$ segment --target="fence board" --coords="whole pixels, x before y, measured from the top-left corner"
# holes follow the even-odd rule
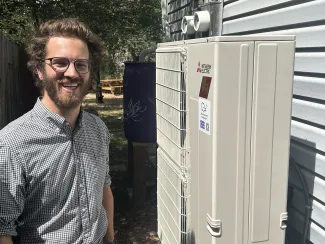
[[[31,72],[28,71],[27,66],[27,56],[23,49],[16,44],[11,42],[0,33],[0,129],[32,108],[39,94],[38,89],[34,85],[34,81]]]

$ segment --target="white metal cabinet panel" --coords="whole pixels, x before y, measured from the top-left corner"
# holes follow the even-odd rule
[[[325,78],[319,78],[304,76],[295,76],[294,79],[294,86],[293,90],[295,95],[318,99],[321,100],[325,100]]]
[[[249,198],[247,200],[249,171],[248,163],[250,159],[246,152],[250,150],[249,136],[250,134],[251,118],[245,114],[251,110],[253,59],[253,43],[220,43],[217,49],[219,54],[218,59],[219,67],[215,72],[216,78],[215,83],[219,84],[214,88],[217,95],[214,104],[215,108],[214,119],[217,138],[215,146],[214,160],[213,161],[215,165],[212,169],[214,174],[214,200],[215,204],[211,217],[215,219],[220,219],[222,223],[222,236],[219,242],[218,238],[212,238],[212,243],[231,243],[238,244],[242,243],[242,238],[246,229],[244,223],[248,221],[248,204]],[[201,132],[200,140],[204,137]],[[223,185],[227,185],[227,191]]]
[[[272,6],[283,3],[289,2],[293,2],[296,0],[274,0],[270,1],[252,0],[241,0],[229,5],[224,6],[223,18],[226,18],[230,17],[260,9]]]
[[[248,190],[247,183],[249,171],[246,171],[248,162],[246,152],[249,147],[247,144],[250,127],[250,118],[246,118],[246,112],[251,109],[252,85],[252,75],[253,43],[221,43],[217,46],[218,54],[218,63],[220,64],[215,72],[216,77],[215,86],[216,98],[214,104],[214,110],[215,132],[217,136],[212,170],[214,174],[214,182],[213,193],[215,205],[211,214],[212,219],[220,219],[222,222],[222,236],[220,241],[216,238],[212,238],[212,243],[241,243],[241,239],[243,235],[243,223],[247,221],[246,201],[245,196]],[[227,185],[227,191],[224,190],[224,185]],[[201,141],[204,136],[199,137]],[[233,212],[231,209],[237,209]]]
[[[242,243],[241,237],[245,236],[244,243],[248,243],[248,236],[243,232],[249,232],[247,224],[249,212],[249,182],[250,174],[261,175],[261,170],[250,169],[247,164],[250,160],[250,144],[252,88],[251,78],[247,79],[247,75],[252,76],[251,72],[244,72],[247,64],[251,65],[251,71],[253,63],[252,58],[246,60],[245,55],[246,44],[217,42],[216,44],[209,42],[206,46],[188,45],[188,68],[190,103],[197,99],[202,75],[197,72],[198,62],[202,64],[210,64],[214,72],[210,89],[209,98],[213,107],[211,115],[211,136],[214,135],[216,139],[209,139],[209,135],[199,132],[198,141],[190,133],[191,141],[191,148],[198,148],[199,157],[196,163],[192,162],[194,168],[199,171],[199,177],[195,176],[197,183],[190,184],[205,190],[198,193],[200,204],[196,207],[200,214],[191,213],[198,217],[199,233],[194,233],[200,243]],[[292,42],[281,42],[279,51],[280,55],[275,55],[277,60],[275,70],[279,71],[276,76],[276,100],[274,104],[274,113],[269,111],[269,114],[275,114],[274,129],[266,128],[266,130],[275,132],[273,152],[273,163],[269,170],[274,177],[281,178],[281,181],[272,179],[272,187],[270,187],[270,181],[264,185],[270,188],[269,192],[273,199],[269,212],[270,218],[270,238],[262,239],[268,243],[278,243],[284,239],[284,233],[280,228],[280,215],[285,211],[285,203],[287,174],[288,165],[284,163],[288,156],[290,128],[290,118],[292,83],[294,47]],[[210,236],[206,229],[206,217],[210,217],[212,222],[217,223],[217,219],[222,222],[222,235],[214,237],[213,229]],[[197,119],[196,109],[191,106],[189,111],[190,119]],[[255,210],[261,210],[264,203],[255,203]],[[211,61],[212,55],[203,55],[214,52],[216,57],[215,61]],[[211,50],[212,44],[216,47],[215,51]],[[267,75],[261,69],[259,74]],[[258,223],[256,222],[256,233],[258,233]],[[274,97],[266,100],[274,102]],[[190,131],[197,130],[191,126]],[[252,47],[249,52],[251,57]],[[264,54],[264,60],[268,55]],[[258,122],[259,127],[263,124]],[[256,186],[261,183],[257,181]],[[266,47],[270,44],[266,42]],[[198,168],[194,164],[199,164]]]
[[[250,217],[251,223],[251,242],[265,242],[270,238],[269,234],[269,230],[271,202],[271,182],[273,142],[272,138],[273,138],[274,119],[273,119],[275,107],[276,72],[277,68],[277,44],[260,44],[256,49],[256,76],[254,80],[254,102],[252,129],[252,161],[251,166],[254,173],[252,174],[251,179],[252,187],[251,192],[252,198],[251,202],[252,208]]]
[[[211,243],[211,237],[206,228],[206,216],[207,212],[211,213],[212,209],[212,195],[213,179],[211,169],[212,161],[211,157],[207,157],[204,161],[199,155],[202,154],[210,155],[210,153],[213,149],[212,143],[206,143],[201,149],[199,139],[200,135],[197,138],[190,136],[190,147],[197,147],[198,157],[196,162],[191,161],[191,163],[198,165],[199,171],[198,187],[193,186],[192,190],[199,192],[194,194],[199,196],[198,201],[198,212],[194,214],[199,217],[197,220],[197,227],[195,228],[197,232],[194,233],[195,237],[194,243],[200,242],[205,243]],[[201,73],[196,72],[198,67],[198,62],[206,63],[211,65],[214,68],[218,66],[214,61],[214,55],[210,55],[202,58],[202,51],[213,54],[215,53],[215,48],[213,44],[205,45],[201,49],[197,48],[197,44],[190,44],[188,51],[188,78],[189,76],[188,84],[189,94],[189,99],[198,103],[198,94],[199,94],[202,77]],[[193,109],[198,108],[198,110],[192,110],[189,112],[190,120],[195,120],[198,116],[198,112],[200,108],[200,103],[196,106],[193,106]],[[214,78],[212,79],[210,90],[215,86]],[[210,124],[211,133],[214,133],[212,125],[213,123],[213,119]],[[198,128],[191,128],[191,130],[198,130]],[[200,201],[200,199],[204,199],[204,201]],[[194,134],[200,134],[200,132],[199,132]],[[201,179],[204,178],[205,182]]]
[[[254,79],[254,93],[252,133],[252,149],[251,182],[251,203],[250,222],[252,230],[249,243],[282,243],[284,240],[284,232],[280,228],[280,215],[286,211],[286,201],[288,174],[289,142],[290,138],[290,118],[292,91],[294,45],[289,42],[276,42],[271,45],[266,42],[257,42],[256,46],[255,55],[260,57],[255,60],[255,68],[256,76]],[[273,79],[270,73],[274,68],[276,70],[275,85],[274,90],[269,87],[272,83]],[[270,52],[274,49],[276,56],[269,59],[271,55],[266,52],[263,54],[263,47]],[[261,84],[265,90],[258,90]],[[256,124],[258,124],[259,131],[256,131]],[[254,189],[259,193],[255,196]],[[272,110],[272,101],[275,107]],[[259,67],[263,62],[264,66]]]
[[[208,98],[211,103],[211,136],[200,131],[191,135],[191,148],[198,148],[198,156],[195,162],[191,162],[194,168],[198,170],[199,175],[195,175],[196,180],[191,183],[192,191],[197,190],[199,205],[192,212],[193,216],[198,216],[191,222],[197,221],[198,228],[194,234],[196,239],[193,243],[225,243],[242,244],[244,222],[248,221],[248,213],[243,215],[245,201],[244,197],[245,193],[243,189],[249,185],[248,179],[245,175],[245,163],[247,155],[245,146],[249,146],[246,135],[246,130],[251,128],[243,121],[250,120],[250,116],[246,116],[247,111],[251,111],[245,106],[250,106],[251,100],[247,96],[252,96],[251,91],[252,78],[253,58],[253,42],[216,42],[203,45],[189,45],[188,54],[188,68],[190,104],[190,120],[199,120],[199,105],[193,106],[193,103],[198,103],[198,99],[202,77],[206,76],[213,77]],[[198,62],[211,65],[211,74],[197,73]],[[217,223],[217,219],[222,222],[221,236],[214,235],[213,223]],[[212,227],[207,228],[207,218],[211,220]],[[204,55],[203,51],[210,53],[215,55]],[[191,127],[190,131],[199,129]],[[192,123],[193,127],[199,123]]]
[[[278,26],[283,26],[314,21],[323,20],[325,19],[325,0],[319,0],[315,1],[309,2],[303,4],[263,13],[229,21],[225,21],[223,24],[223,28],[222,30],[224,35],[227,34],[239,33],[252,30],[263,29]]]

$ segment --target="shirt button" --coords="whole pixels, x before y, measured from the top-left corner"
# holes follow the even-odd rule
[[[85,213],[86,211],[86,209],[81,210]]]
[[[87,232],[85,235],[85,236],[87,239],[89,235],[88,234]]]
[[[56,131],[59,132],[60,132],[60,128],[56,128]]]

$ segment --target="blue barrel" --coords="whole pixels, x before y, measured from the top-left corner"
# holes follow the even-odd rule
[[[123,98],[124,120],[124,128],[125,136],[129,141],[136,142],[142,142],[155,143],[157,139],[156,126],[156,64],[151,62],[125,62],[125,65],[123,81]]]

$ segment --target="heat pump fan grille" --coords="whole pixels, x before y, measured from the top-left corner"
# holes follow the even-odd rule
[[[177,50],[161,50],[157,52],[156,59],[157,78],[156,91],[157,124],[157,141],[160,148],[169,156],[172,161],[182,169],[187,168],[190,166],[185,158],[188,151],[187,133],[188,127],[186,123],[187,107],[187,92],[185,74],[186,54],[184,50],[179,49]]]
[[[158,232],[162,243],[179,244],[183,244],[188,243],[188,239],[190,236],[188,232],[189,218],[190,216],[188,202],[189,204],[189,191],[187,179],[179,169],[173,163],[169,161],[168,157],[162,150],[158,149],[157,159],[158,165],[157,195],[158,209]]]

